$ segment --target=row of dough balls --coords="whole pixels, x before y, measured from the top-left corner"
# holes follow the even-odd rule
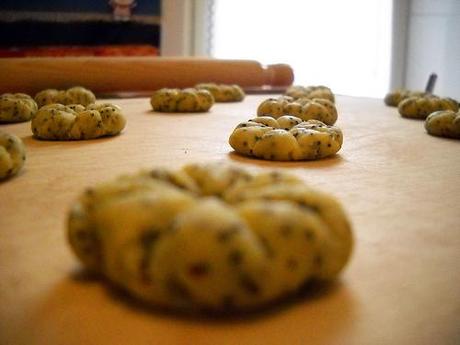
[[[430,96],[415,96],[407,98],[398,104],[398,111],[402,117],[410,118],[425,119],[430,114],[436,111],[444,110],[448,110],[457,111],[459,108],[459,104],[454,100],[450,98],[440,98],[436,96]]]
[[[446,137],[451,138],[460,139],[460,111],[456,112],[452,110],[446,110],[442,111],[437,111],[432,113],[426,118],[425,123],[425,128],[429,134],[436,136]]]
[[[241,87],[237,85],[232,85],[209,83],[201,83],[192,88],[181,89],[175,88],[163,88],[156,91],[152,94],[150,101],[153,110],[160,112],[205,112],[209,110],[215,102],[235,102],[244,100],[245,94]]]
[[[150,103],[154,111],[161,112],[205,112],[209,110],[214,103],[214,99],[212,95],[208,90],[202,89],[190,88],[182,89],[162,88],[153,93],[150,99]]]
[[[26,152],[25,147],[21,139],[14,135],[1,131],[0,132],[0,180],[3,180],[13,176],[19,172],[23,166],[26,159]]]
[[[235,84],[227,85],[228,84],[205,83],[200,83],[195,86],[196,89],[203,89],[209,91],[212,95],[216,103],[217,102],[238,102],[243,101],[245,97],[245,93],[243,89],[239,86]]]
[[[270,116],[276,118],[286,115],[289,115],[298,117],[305,121],[313,119],[318,120],[328,125],[333,125],[337,119],[337,111],[334,103],[326,99],[316,98],[312,99],[306,98],[301,98],[295,99],[289,96],[281,96],[277,98],[270,98],[265,100],[258,106],[257,113],[258,116]]]
[[[230,136],[229,143],[236,152],[243,155],[269,160],[285,161],[308,160],[318,159],[333,155],[340,150],[343,140],[343,136],[341,130],[335,126],[329,126],[318,120],[313,120],[303,121],[302,119],[292,116],[282,116],[277,119],[266,117],[257,117],[246,122],[240,123],[234,130]]]
[[[425,119],[425,129],[429,134],[437,136],[453,138],[460,138],[460,121],[458,113],[459,107],[458,102],[450,98],[441,98],[434,96],[429,96],[419,97],[415,96],[407,98],[399,103],[398,108],[400,115],[407,118],[421,119]]]
[[[116,135],[125,127],[126,121],[119,107],[112,104],[107,103],[103,104],[92,104],[87,107],[80,105],[73,105],[65,106],[61,104],[52,104],[41,107],[32,120],[31,125],[34,136],[41,139],[52,140],[72,140],[91,139],[103,136]],[[25,147],[22,141],[17,136],[0,131],[0,181],[16,174],[22,167],[26,158]]]
[[[0,122],[18,122],[29,121],[35,114],[39,108],[45,105],[57,103],[65,105],[74,104],[79,104],[86,106],[95,102],[97,97],[89,90],[82,87],[73,87],[66,90],[47,89],[40,92],[35,95],[34,99],[28,95],[23,93],[16,93],[14,94],[8,93],[0,95]]]
[[[112,136],[120,133],[126,124],[126,120],[119,107],[110,103],[103,103],[101,104],[91,104],[86,107],[79,104],[70,105],[52,104],[41,107],[32,119],[31,126],[34,136],[40,139],[51,140],[78,140],[91,139],[106,136]]]
[[[285,95],[291,97],[295,99],[301,98],[316,99],[325,99],[331,101],[333,104],[335,101],[335,97],[331,89],[325,86],[309,86],[305,87],[305,86],[294,85],[287,88]]]
[[[68,238],[74,252],[87,269],[97,272],[138,299],[153,305],[175,310],[227,312],[238,312],[257,309],[297,291],[311,280],[332,280],[341,272],[350,257],[353,241],[350,224],[340,204],[333,197],[312,189],[297,177],[280,172],[253,174],[241,169],[220,164],[188,165],[177,171],[159,169],[122,177],[86,190],[71,209],[68,221]]]
[[[451,98],[442,98],[425,92],[417,91],[413,91],[401,89],[387,94],[384,99],[386,105],[398,107],[398,111],[402,117],[417,119],[425,119],[425,129],[429,134],[437,136],[453,138],[460,138],[459,102]]]
[[[387,93],[384,98],[384,103],[388,106],[397,107],[401,101],[402,101],[410,97],[421,97],[427,95],[427,93],[422,91],[414,91],[403,89],[397,89],[397,90]]]
[[[37,111],[38,107],[36,103],[29,95],[22,93],[17,93],[13,94],[9,93],[4,94],[0,95],[0,122],[11,123],[29,121]]]
[[[59,104],[67,105],[74,104],[80,104],[84,106],[87,106],[96,102],[96,97],[92,91],[80,86],[76,86],[66,90],[62,90],[50,89],[44,90],[36,94],[34,98],[39,108],[45,105],[54,104],[58,103]]]

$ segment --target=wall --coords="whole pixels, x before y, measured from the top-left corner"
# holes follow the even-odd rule
[[[460,0],[412,0],[410,7],[406,59],[405,86],[410,89],[424,89],[429,74],[433,72],[439,74],[435,90],[436,94],[460,99]]]

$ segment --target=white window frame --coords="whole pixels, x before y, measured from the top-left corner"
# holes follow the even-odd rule
[[[408,32],[410,12],[410,0],[393,0],[392,29],[391,59],[390,72],[390,90],[405,87],[406,83],[406,73],[408,37]]]
[[[161,31],[160,54],[163,56],[209,56],[211,40],[210,36],[212,32],[212,14],[213,0],[163,0],[161,12]]]

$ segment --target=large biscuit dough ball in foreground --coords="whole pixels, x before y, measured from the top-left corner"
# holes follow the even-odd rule
[[[72,206],[68,222],[68,236],[73,251],[88,269],[98,273],[145,303],[170,309],[186,311],[240,312],[259,308],[297,292],[310,281],[335,279],[347,263],[352,251],[353,241],[350,224],[341,204],[330,195],[312,189],[295,176],[275,171],[254,174],[238,168],[219,164],[192,164],[177,170],[157,169],[119,178],[86,190]]]

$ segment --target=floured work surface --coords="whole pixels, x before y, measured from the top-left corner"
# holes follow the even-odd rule
[[[1,129],[22,137],[28,152],[25,168],[15,177],[0,184],[0,344],[348,344],[456,344],[460,339],[460,141],[426,135],[422,121],[402,119],[394,108],[385,107],[382,100],[345,97],[337,97],[339,116],[337,124],[344,132],[344,145],[336,156],[318,161],[285,163],[256,160],[235,155],[226,141],[236,124],[255,116],[257,105],[268,96],[248,96],[243,103],[215,104],[209,113],[187,114],[161,114],[151,112],[148,99],[109,100],[123,107],[129,123],[120,136],[86,141],[64,142],[39,141],[31,137],[30,123],[0,125]],[[308,291],[300,298],[255,315],[226,319],[176,316],[139,305],[106,284],[87,276],[66,243],[65,222],[69,206],[84,188],[119,175],[158,165],[175,168],[187,163],[217,159],[230,162],[252,169],[280,168],[300,175],[310,184],[339,198],[352,220],[356,241],[354,256],[337,283]]]

